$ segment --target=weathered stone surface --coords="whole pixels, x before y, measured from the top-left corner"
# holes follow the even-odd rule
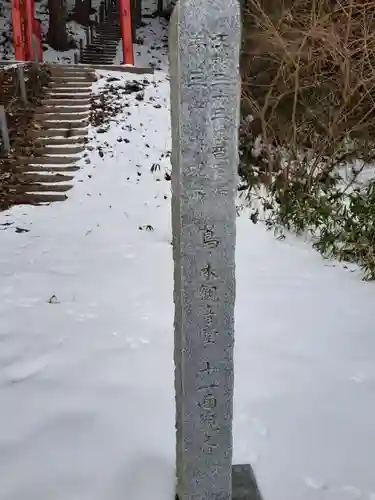
[[[171,116],[172,120],[172,218],[175,268],[175,367],[177,455],[177,493],[180,500],[232,500],[232,420],[235,275],[235,204],[238,157],[238,129],[240,88],[238,67],[240,43],[240,12],[238,2],[233,0],[179,0],[170,23]]]

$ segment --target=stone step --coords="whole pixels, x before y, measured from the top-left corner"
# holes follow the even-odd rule
[[[97,45],[91,44],[93,45],[89,45],[85,48],[84,53],[90,52],[92,53],[103,54],[107,54],[111,53],[112,54],[116,54],[117,52],[117,46],[108,47],[104,47],[101,45]]]
[[[103,29],[107,27],[112,27],[117,25],[118,26],[120,22],[119,17],[119,11],[112,11],[114,12],[110,12],[108,16],[104,22],[97,25],[98,30],[99,29]]]
[[[115,45],[113,44],[109,46],[107,46],[105,42],[101,43],[101,42],[97,44],[91,44],[87,46],[83,52],[92,52],[101,54],[110,53],[116,53],[118,49],[117,44]]]
[[[75,74],[82,77],[87,76],[88,72],[88,70],[84,68],[81,68],[76,65],[64,65],[52,64],[48,67],[50,68],[50,72],[52,76],[58,75],[62,73],[70,74]]]
[[[63,85],[61,81],[55,81],[52,79],[49,83],[48,88],[49,88],[54,91],[57,91],[62,90],[67,93],[73,93],[82,91],[85,92],[90,92],[92,89],[92,83],[89,82],[85,83],[80,83],[72,81],[66,81]]]
[[[116,56],[117,55],[106,54],[88,53],[84,53],[82,56],[81,60],[83,61],[88,60],[93,61],[91,60],[100,61],[112,61]]]
[[[48,118],[51,119],[56,119],[51,117],[51,115],[58,115],[58,117],[68,120],[70,119],[72,114],[75,113],[75,119],[77,119],[77,113],[81,117],[85,118],[89,114],[90,110],[90,106],[58,106],[58,107],[54,105],[50,106],[44,106],[41,108],[37,108],[38,118],[40,114],[44,114],[49,115]]]
[[[97,26],[95,31],[106,32],[112,33],[115,29],[119,30],[119,24],[116,19],[116,21],[115,22],[111,21],[106,22]]]
[[[103,59],[113,60],[116,56],[116,54],[108,54],[110,53],[100,54],[92,52],[82,53],[81,61],[82,60],[88,59],[93,60],[105,60]]]
[[[68,198],[66,194],[55,194],[45,193],[41,194],[35,193],[37,194],[19,194],[7,197],[12,201],[12,204],[17,205],[23,205],[25,204],[38,206],[36,205],[48,204],[54,202],[59,202],[64,201]]]
[[[119,39],[121,39],[121,35],[114,34],[110,35],[96,34],[91,42],[91,44],[97,44],[101,43],[104,47],[104,44],[111,46],[115,46],[113,45],[118,44]]]
[[[32,193],[47,192],[51,193],[58,192],[67,192],[74,187],[70,184],[54,184],[37,183],[33,184],[25,185],[27,184],[22,184],[15,186],[14,191],[19,194],[22,193],[28,193],[28,194]]]
[[[114,20],[110,20],[106,21],[103,23],[96,26],[96,31],[106,31],[110,32],[117,28],[118,30],[119,26],[117,20],[113,19]]]
[[[75,130],[79,130],[86,126],[88,123],[89,116],[87,115],[84,120],[67,120],[63,119],[57,120],[49,119],[47,116],[47,119],[43,121],[43,127],[46,129],[54,130],[62,132],[62,130],[66,130],[70,129]],[[43,129],[43,133],[47,132]]]
[[[118,29],[118,31],[113,31],[109,33],[98,31],[95,33],[94,37],[94,41],[98,39],[112,41],[116,39],[121,38],[121,33]]]
[[[92,54],[85,54],[85,52],[82,56],[82,61],[84,64],[86,60],[88,60],[93,61],[91,60],[100,61],[111,61],[114,59],[115,55],[105,54],[106,55]]]
[[[116,34],[120,34],[121,32],[119,25],[114,25],[112,26],[100,26],[95,30],[95,34],[112,35]]]
[[[52,83],[57,83],[60,85],[70,84],[71,85],[76,85],[74,84],[80,85],[94,80],[87,76],[84,77],[72,75],[64,75],[62,74],[58,76],[54,76],[51,80]]]
[[[65,145],[70,147],[72,145],[84,144],[86,141],[85,142],[86,136],[64,137],[43,136],[39,136],[36,142],[37,144],[46,145]]]
[[[117,47],[119,43],[120,37],[117,36],[105,37],[101,35],[98,35],[93,39],[92,44],[97,44],[97,45],[101,44],[103,46],[113,47]]]
[[[104,22],[99,24],[98,27],[99,28],[105,27],[108,26],[115,24],[119,24],[119,10],[115,11],[116,10],[110,10],[107,17],[104,21]]]
[[[77,69],[73,68],[75,69],[67,70],[57,70],[53,73],[52,74],[52,78],[55,79],[59,79],[63,78],[67,79],[74,81],[81,81],[85,82],[92,81],[93,74],[92,76],[87,70],[81,71]]]
[[[39,120],[42,126],[50,128],[66,128],[68,124],[73,123],[77,118],[77,114],[67,114],[63,115],[50,113],[48,114],[42,114],[34,117]],[[77,126],[83,127],[89,125],[89,113],[82,115]]]
[[[90,100],[88,99],[82,102],[78,100],[63,100],[61,101],[57,99],[47,99],[42,102],[40,108],[37,108],[37,111],[44,111],[48,108],[50,108],[56,112],[79,112],[79,109],[82,108],[82,112],[90,110]]]
[[[48,88],[47,96],[53,96],[53,98],[66,99],[70,99],[89,98],[92,92],[92,86],[88,87],[83,87],[67,88],[60,84],[61,85]]]
[[[59,166],[53,165],[29,165],[25,165],[17,166],[15,170],[23,173],[34,172],[38,173],[42,172],[51,173],[55,172],[57,173],[70,172],[74,172],[80,169],[80,167],[76,165],[63,165]]]
[[[92,82],[95,75],[92,70],[87,70],[86,68],[84,72],[80,72],[79,70],[75,69],[74,70],[64,71],[66,72],[57,73],[52,77],[58,79],[64,77],[69,79],[69,81],[78,82],[76,81],[81,81],[84,83]]]
[[[86,63],[97,64],[110,64],[113,60],[113,58],[112,57],[100,58],[87,56],[82,58],[82,62]]]
[[[71,165],[75,163],[81,159],[81,156],[57,156],[50,155],[50,156],[21,157],[7,160],[12,164],[18,166],[21,165],[42,166],[46,166],[53,165],[51,166],[60,165],[65,165],[63,166]]]
[[[83,62],[85,62],[90,63],[94,65],[103,64],[111,65],[112,59],[108,59],[104,60],[104,59],[99,60],[94,58],[90,58],[88,59],[84,59]]]
[[[71,155],[80,153],[85,150],[85,144],[79,144],[70,146],[66,145],[46,145],[39,147],[38,146],[35,148],[35,152],[46,155]]]
[[[60,111],[56,109],[57,108],[53,106],[51,107],[38,108],[38,110],[35,114],[35,119],[43,122],[45,127],[46,127],[45,121],[64,121],[77,120],[78,117],[82,120],[81,127],[85,121],[88,122],[89,118],[90,108],[69,107],[65,108]]]
[[[109,47],[117,47],[119,43],[119,41],[121,37],[116,35],[117,36],[105,37],[101,35],[96,35],[92,43],[95,44],[101,44],[106,45]]]
[[[108,42],[106,43],[112,44],[116,42],[118,43],[118,40],[121,39],[121,33],[109,33],[111,34],[100,33],[100,32],[95,34],[93,39],[92,42],[95,42],[99,40],[103,42]]]
[[[112,50],[106,50],[108,49],[102,50],[97,50],[93,47],[88,47],[87,49],[83,51],[82,56],[87,55],[85,54],[104,56],[115,56],[117,53],[117,48],[115,48]]]
[[[91,92],[84,92],[68,93],[64,93],[64,92],[63,88],[60,92],[54,91],[56,90],[50,91],[48,92],[46,98],[44,99],[48,99],[71,100],[89,100],[91,96]]]
[[[73,98],[67,99],[47,98],[42,101],[42,104],[43,108],[46,107],[56,106],[57,107],[68,107],[66,108],[74,107],[76,110],[76,107],[83,107],[87,106],[91,103],[90,102],[89,98],[83,99],[71,99]]]
[[[79,63],[75,64],[68,65],[74,70],[75,69],[82,70],[82,69],[88,73],[89,74],[95,74],[93,70],[90,66],[86,65],[83,65]]]
[[[118,65],[120,64],[115,65],[111,64],[112,65],[95,65],[88,63],[79,63],[78,65],[74,65],[74,67],[82,67],[87,70],[91,71],[95,78],[94,79],[96,82],[97,78],[95,75],[95,70],[99,69],[100,70],[111,70],[125,72],[130,72],[140,74],[154,74],[153,68],[139,68],[135,66],[129,65]]]
[[[117,52],[117,48],[115,51],[106,51],[108,50],[101,52],[102,51],[98,51],[91,49],[87,49],[89,50],[85,50],[82,55],[82,58],[86,56],[95,57],[112,57],[110,58],[116,57]]]
[[[114,18],[107,21],[101,24],[97,25],[96,30],[97,31],[107,31],[111,32],[115,29],[119,30],[120,26],[118,19],[117,20],[115,15]]]
[[[56,93],[54,88],[51,89],[51,93],[49,90],[46,95],[45,99],[60,99],[60,95],[64,95],[65,96],[61,99],[72,99],[76,100],[79,98],[89,101],[92,95],[92,92],[82,92],[80,89],[76,88],[69,89],[65,89],[64,92],[69,92],[65,94],[61,94],[60,93],[60,89],[57,89]],[[71,89],[72,91],[73,92],[69,93]],[[77,93],[74,92],[77,91]],[[62,88],[61,91],[62,93]]]
[[[115,53],[107,52],[107,51],[102,53],[89,50],[82,53],[81,59],[87,58],[87,57],[91,58],[108,59],[108,58],[112,60],[112,59],[116,57],[117,51]],[[82,63],[85,64],[90,64],[88,63]]]
[[[79,68],[72,65],[59,66],[55,65],[51,65],[50,68],[51,68],[50,72],[51,76],[58,76],[62,74],[66,74],[73,75],[81,77],[83,77],[87,76],[87,70],[83,68]]]
[[[88,129],[79,127],[80,128],[74,128],[68,126],[64,128],[47,128],[38,130],[34,130],[30,132],[31,136],[38,138],[42,136],[44,137],[62,137],[60,138],[69,137],[77,137],[86,136]]]
[[[59,95],[65,93],[65,95],[80,95],[83,97],[90,97],[92,92],[91,91],[91,87],[86,89],[84,89],[81,87],[64,88],[60,87],[50,87],[50,91],[48,92],[48,96],[52,96]]]
[[[119,17],[118,19],[118,14],[113,14],[113,16],[112,17],[107,19],[104,23],[97,25],[96,29],[99,30],[103,30],[110,29],[119,28],[120,24]]]
[[[123,65],[112,63],[99,64],[85,63],[84,66],[86,67],[90,67],[96,70],[114,71],[123,73],[127,73],[147,75],[154,75],[154,68],[148,67],[149,68],[143,67],[139,67],[131,65]]]
[[[118,49],[117,45],[113,45],[110,47],[106,47],[100,46],[90,45],[85,49],[83,53],[89,52],[93,53],[102,54],[116,54],[118,50]]]
[[[66,81],[73,82],[91,82],[96,81],[96,76],[93,70],[91,74],[87,74],[84,76],[80,76],[83,74],[77,74],[73,72],[66,72],[64,73],[62,72],[58,74],[54,75],[53,80],[56,81],[60,81],[61,84],[64,85]]]
[[[68,182],[74,179],[74,176],[70,175],[64,175],[61,173],[57,173],[53,174],[46,172],[47,173],[33,172],[35,173],[29,172],[25,172],[22,179],[23,183],[47,183],[51,184],[58,183]]]
[[[106,24],[104,25],[98,26],[95,31],[95,33],[112,34],[116,33],[120,33],[120,28],[119,24]]]
[[[117,29],[113,29],[113,30],[109,32],[103,31],[96,31],[94,34],[94,40],[98,38],[100,38],[108,40],[113,40],[116,38],[121,38],[121,31]]]
[[[89,58],[85,58],[81,61],[88,63],[90,63],[94,65],[102,64],[106,64],[110,65],[111,64],[113,60],[112,58],[108,59],[101,59]]]
[[[85,47],[85,49],[92,47],[93,47],[97,48],[101,50],[105,50],[109,49],[112,50],[117,48],[118,44],[118,43],[115,39],[111,40],[96,38],[90,43],[90,44]]]

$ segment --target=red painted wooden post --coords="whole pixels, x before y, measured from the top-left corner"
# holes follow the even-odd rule
[[[12,18],[13,38],[15,57],[16,61],[25,61],[25,56],[23,43],[21,14],[20,5],[20,0],[12,0]]]
[[[29,61],[34,61],[35,59],[34,55],[33,38],[33,18],[34,20],[33,4],[32,0],[23,0],[24,8],[24,13],[25,35],[25,43],[27,59]]]
[[[131,17],[130,0],[119,0],[120,10],[120,19],[121,31],[123,54],[123,64],[134,65],[133,44],[132,35],[131,21]]]

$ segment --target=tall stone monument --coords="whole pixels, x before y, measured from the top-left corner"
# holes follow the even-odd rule
[[[239,105],[240,97],[239,58],[241,33],[240,10],[238,0],[179,0],[171,18],[169,38],[171,85],[172,152],[172,215],[174,258],[176,432],[176,470],[177,478],[176,497],[181,500],[261,500],[250,465],[232,466],[233,350],[234,339],[236,190],[237,184]]]

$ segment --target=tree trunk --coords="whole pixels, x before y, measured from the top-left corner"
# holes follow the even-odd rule
[[[48,0],[49,16],[49,27],[47,37],[47,42],[53,49],[62,51],[71,49],[70,45],[67,32],[66,25],[67,16],[65,0]]]
[[[78,23],[82,25],[87,26],[90,24],[91,4],[91,0],[76,0],[75,2],[75,6],[72,15],[72,19]]]

